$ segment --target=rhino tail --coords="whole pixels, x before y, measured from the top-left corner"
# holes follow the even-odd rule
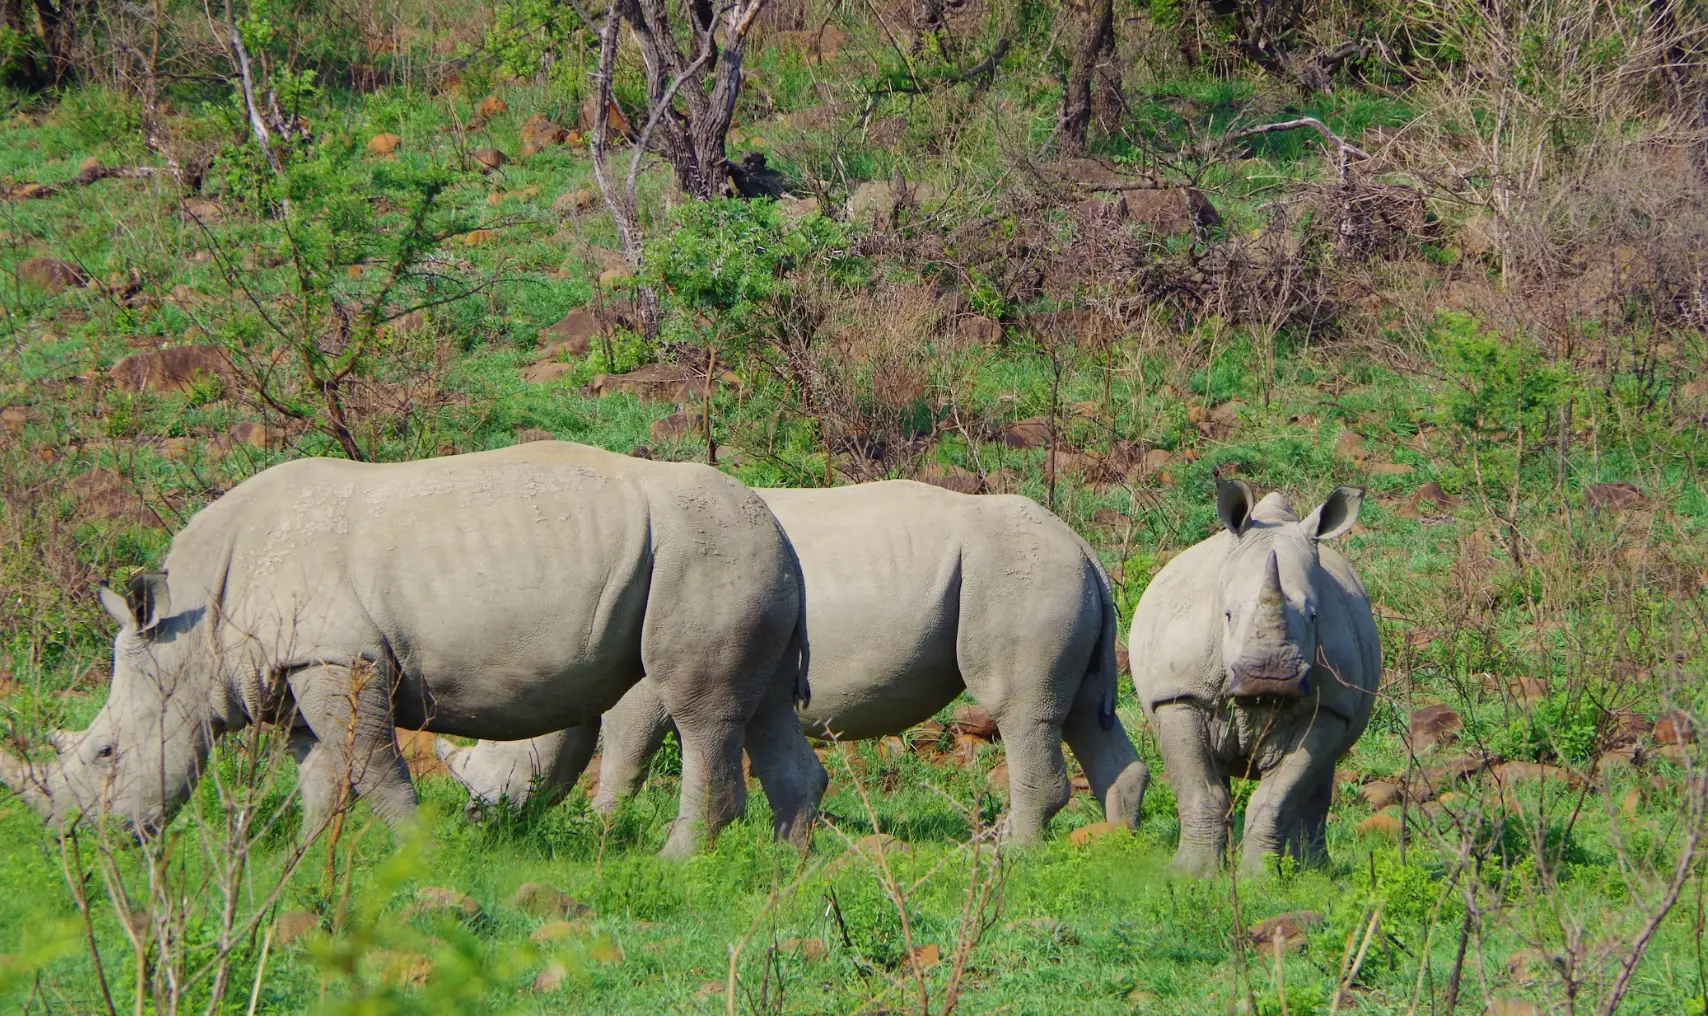
[[[1119,683],[1117,655],[1118,613],[1115,607],[1110,581],[1100,565],[1095,570],[1101,603],[1102,622],[1099,642],[1087,680],[1099,680],[1098,723],[1103,731],[1113,730],[1116,720],[1116,706]]]
[[[792,661],[795,667],[793,698],[797,709],[804,710],[810,705],[811,693],[809,674],[810,649],[805,628],[805,613],[803,609],[801,618],[797,620],[784,658],[788,661]]]

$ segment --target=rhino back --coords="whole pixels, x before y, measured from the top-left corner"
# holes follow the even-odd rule
[[[272,666],[288,667],[323,660],[394,657],[400,666],[399,722],[435,718],[479,735],[490,724],[515,737],[518,718],[563,726],[569,706],[597,715],[637,679],[651,579],[662,541],[698,580],[728,589],[731,611],[769,590],[767,568],[781,568],[781,539],[768,513],[738,485],[712,470],[680,469],[570,445],[542,442],[511,449],[403,463],[364,464],[333,460],[303,460],[266,471],[233,491],[192,524],[196,544],[217,543],[214,530],[230,530],[226,615],[257,638]]]

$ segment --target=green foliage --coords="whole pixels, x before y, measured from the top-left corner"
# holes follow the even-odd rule
[[[1413,859],[1403,863],[1397,857],[1383,856],[1373,861],[1376,880],[1376,896],[1382,901],[1384,926],[1418,926],[1438,912],[1441,920],[1448,920],[1462,909],[1462,903],[1456,891],[1445,883],[1437,866]]]
[[[135,97],[113,90],[93,87],[69,92],[53,109],[53,120],[64,127],[76,143],[87,148],[103,148],[117,141],[133,137],[141,130],[142,110]]]
[[[1588,701],[1573,703],[1564,696],[1552,695],[1533,704],[1524,715],[1511,720],[1506,726],[1493,732],[1488,741],[1490,752],[1508,759],[1575,764],[1585,763],[1594,758],[1599,742],[1599,729],[1606,717],[1606,712]]]
[[[1521,429],[1531,433],[1547,426],[1568,391],[1570,377],[1561,367],[1545,362],[1539,349],[1526,338],[1500,335],[1467,312],[1440,311],[1431,332],[1432,354],[1451,382],[1440,398],[1435,413],[1438,422],[1472,439],[1487,442]]]
[[[597,54],[597,38],[587,30],[571,7],[548,0],[507,0],[495,7],[493,24],[487,29],[484,55],[501,74],[527,80],[546,73],[554,86],[564,89],[572,101],[579,101],[585,87],[585,61],[589,53]]]
[[[1330,991],[1320,984],[1286,984],[1284,1000],[1274,989],[1261,994],[1255,999],[1257,1016],[1310,1016],[1328,1011],[1330,1003]]]
[[[646,247],[644,279],[664,290],[687,316],[711,319],[715,344],[737,353],[747,352],[753,342],[771,332],[770,317],[796,291],[798,275],[818,274],[833,282],[851,283],[863,277],[865,263],[851,252],[851,237],[848,226],[816,215],[791,226],[773,200],[723,199],[680,204],[673,212],[671,228],[658,231]]]
[[[27,68],[32,68],[41,57],[39,41],[34,34],[17,30],[8,26],[0,26],[0,82],[10,82],[20,80],[25,76]]]

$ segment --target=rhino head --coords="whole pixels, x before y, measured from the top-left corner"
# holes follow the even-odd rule
[[[133,578],[124,597],[102,584],[99,600],[121,626],[115,641],[112,681],[107,701],[86,731],[53,733],[51,739],[59,758],[48,763],[32,763],[0,750],[0,781],[27,802],[50,825],[60,829],[76,816],[108,817],[144,837],[159,831],[192,793],[216,733],[225,725],[224,711],[213,708],[211,644],[197,637],[206,611],[199,608],[172,615],[165,573],[147,573]]]
[[[1245,481],[1218,480],[1217,510],[1220,522],[1233,538],[1233,545],[1223,565],[1219,585],[1223,620],[1222,651],[1226,696],[1236,699],[1260,697],[1296,698],[1310,694],[1309,674],[1317,659],[1320,567],[1317,542],[1344,534],[1356,523],[1364,495],[1360,488],[1339,487],[1311,514],[1301,521],[1281,495],[1273,492],[1259,502]]]

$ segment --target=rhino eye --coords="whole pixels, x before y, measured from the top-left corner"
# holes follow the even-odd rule
[[[114,745],[108,744],[101,747],[97,752],[97,756],[102,759],[109,759],[113,757],[115,750]]]

